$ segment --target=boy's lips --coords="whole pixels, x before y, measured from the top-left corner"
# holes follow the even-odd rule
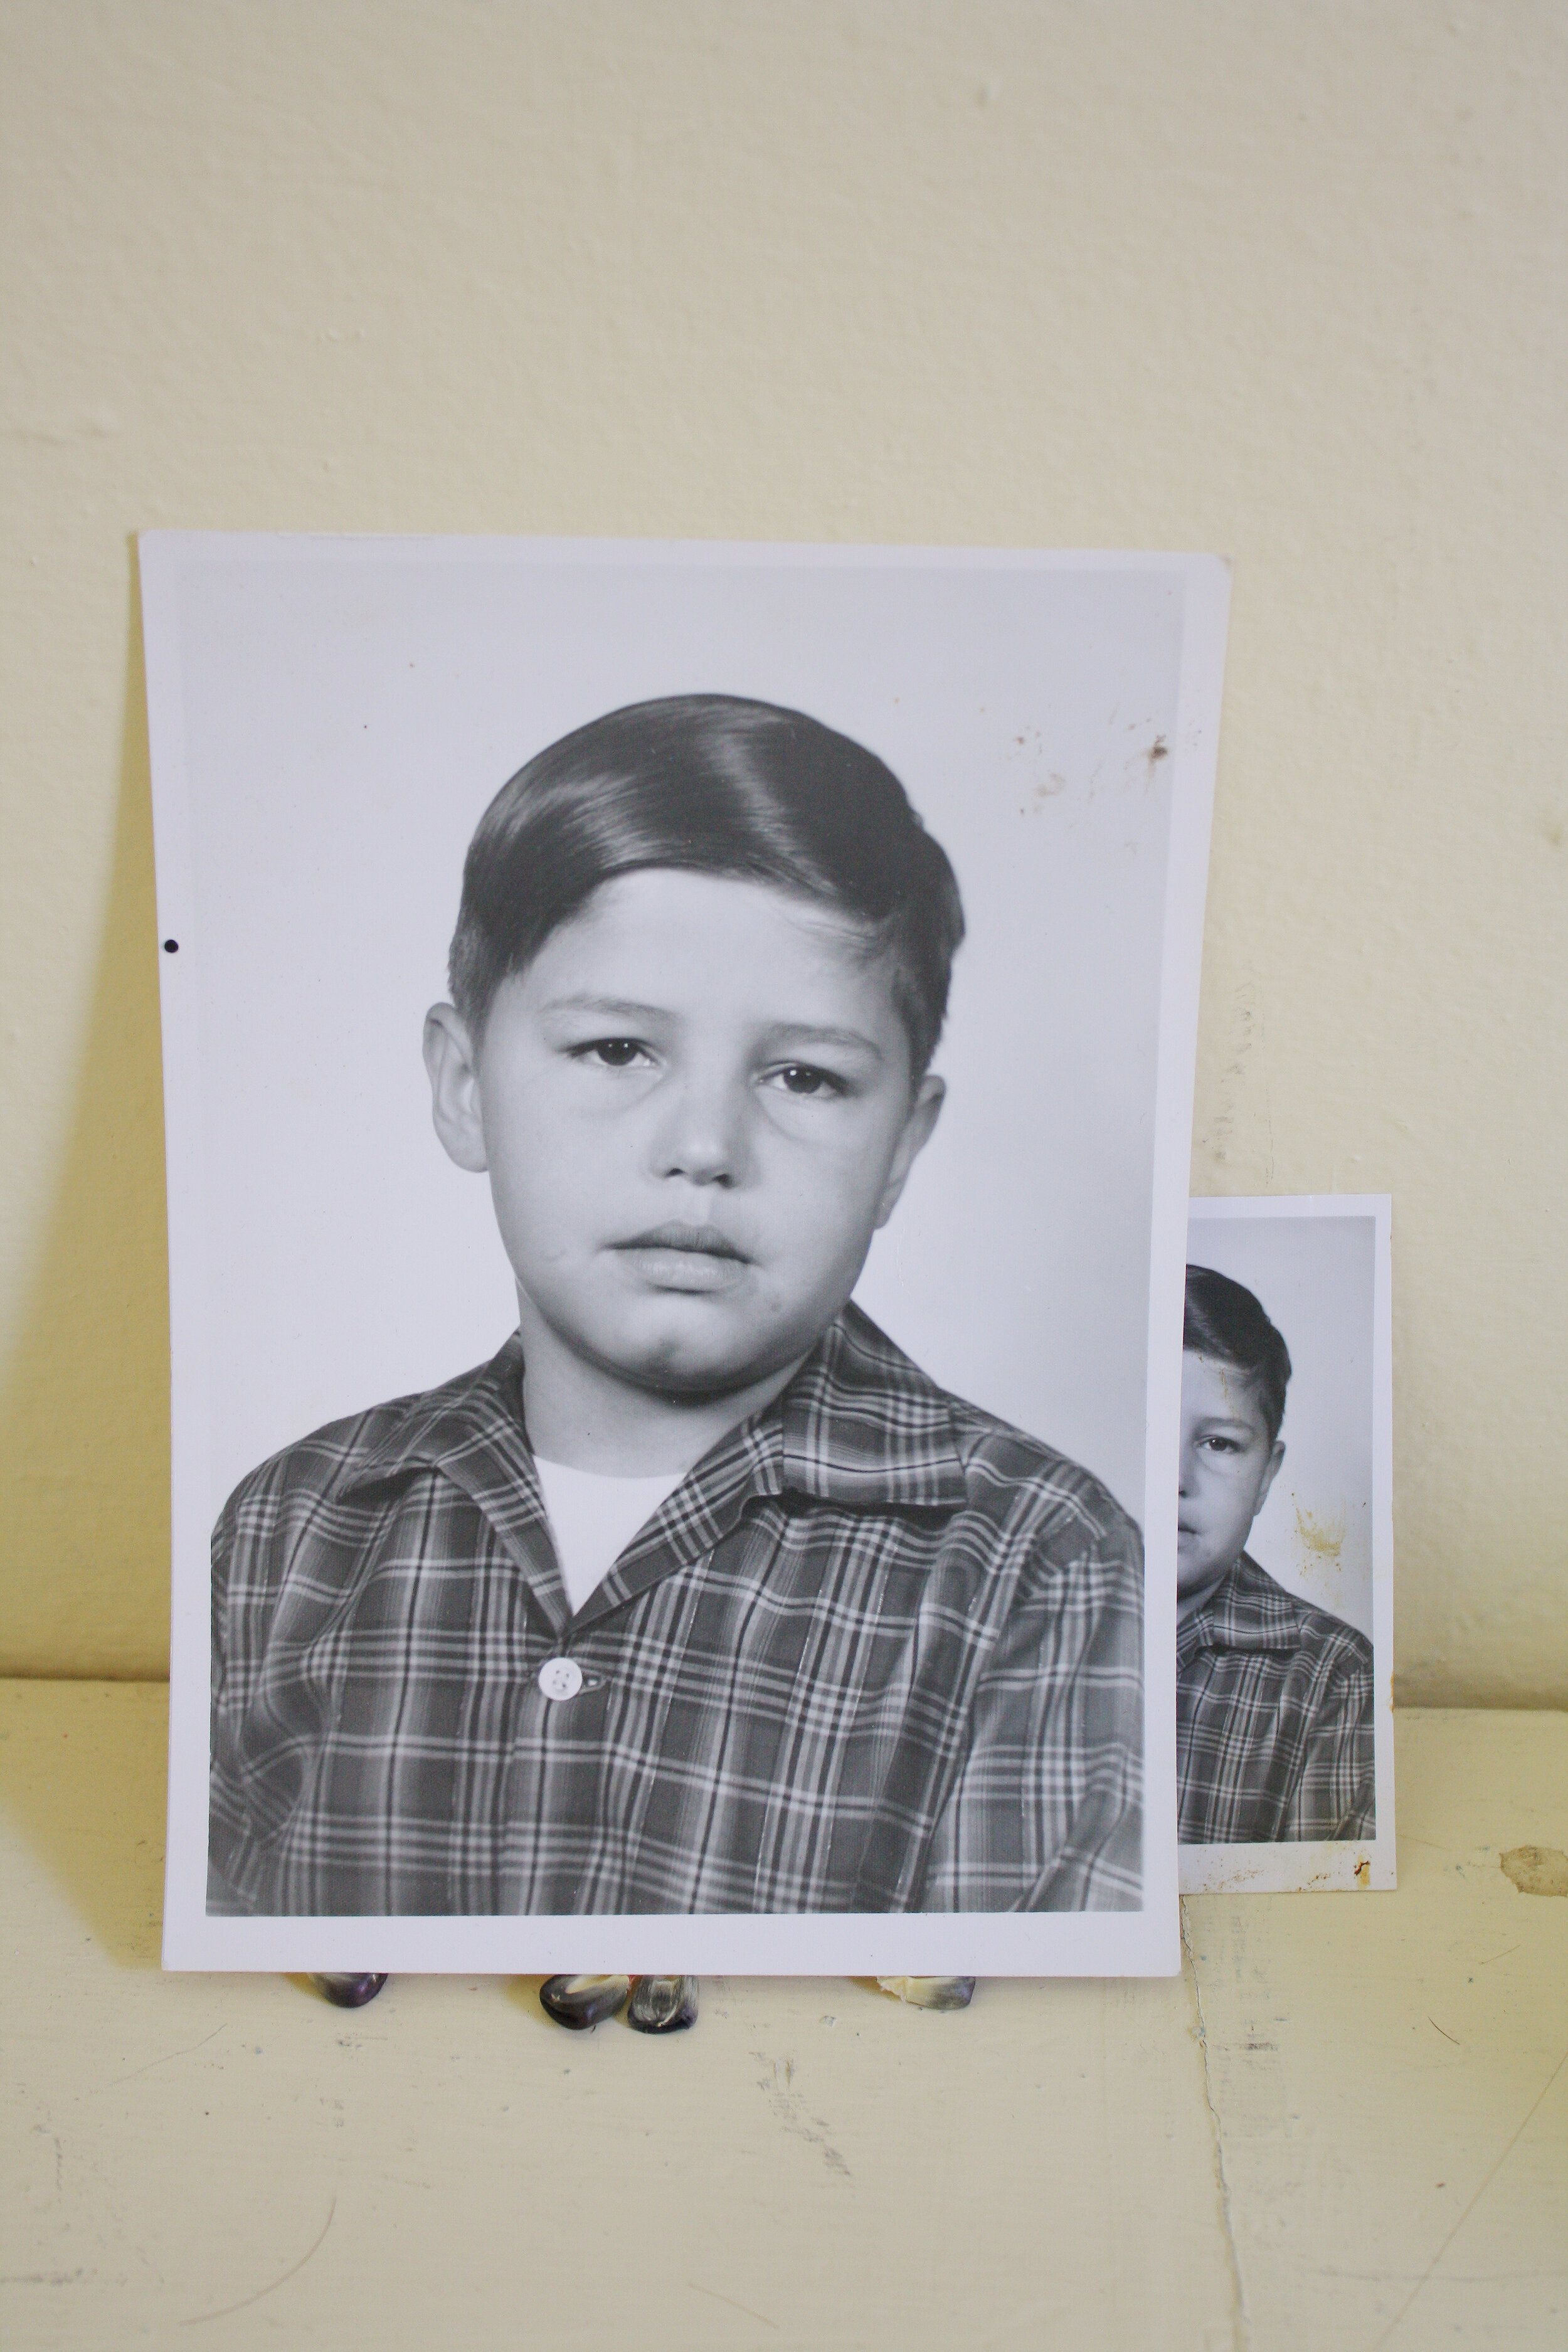
[[[636,1283],[657,1293],[689,1296],[728,1296],[735,1292],[751,1260],[730,1240],[711,1225],[670,1220],[616,1244],[616,1253]]]
[[[643,1232],[616,1245],[625,1251],[668,1251],[727,1259],[741,1263],[747,1262],[744,1253],[710,1225],[671,1221]]]

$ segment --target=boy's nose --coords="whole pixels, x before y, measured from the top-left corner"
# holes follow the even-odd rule
[[[730,1088],[690,1085],[672,1101],[657,1139],[657,1163],[659,1175],[682,1177],[695,1184],[731,1185],[742,1180],[748,1150],[744,1106]]]

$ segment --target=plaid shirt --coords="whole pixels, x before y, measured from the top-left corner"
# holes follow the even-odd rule
[[[1142,1568],[1138,1530],[1090,1475],[931,1382],[853,1307],[841,1315],[777,1401],[717,1443],[634,1538],[579,1612],[569,1612],[523,1424],[519,1339],[474,1373],[318,1432],[252,1473],[227,1505],[215,1531],[210,1909],[295,1914],[573,1914],[1137,1908],[1141,1898]],[[539,1670],[565,1657],[582,1673],[574,1696],[547,1696]]]
[[[1187,1844],[1368,1838],[1374,1833],[1373,1677],[1372,1647],[1359,1630],[1295,1598],[1245,1553],[1204,1603],[1177,1627],[1179,1839]]]

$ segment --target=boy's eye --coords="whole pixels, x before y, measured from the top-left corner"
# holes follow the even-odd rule
[[[770,1075],[784,1090],[797,1097],[810,1098],[841,1095],[846,1091],[844,1082],[833,1074],[815,1066],[785,1065]]]
[[[647,1057],[646,1048],[636,1040],[622,1038],[597,1039],[575,1049],[575,1058],[592,1062],[602,1067],[618,1070],[630,1067]]]

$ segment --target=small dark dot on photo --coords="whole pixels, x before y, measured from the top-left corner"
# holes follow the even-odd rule
[[[178,952],[179,942],[175,940],[172,938],[163,940],[163,945],[164,953],[174,954]]]

